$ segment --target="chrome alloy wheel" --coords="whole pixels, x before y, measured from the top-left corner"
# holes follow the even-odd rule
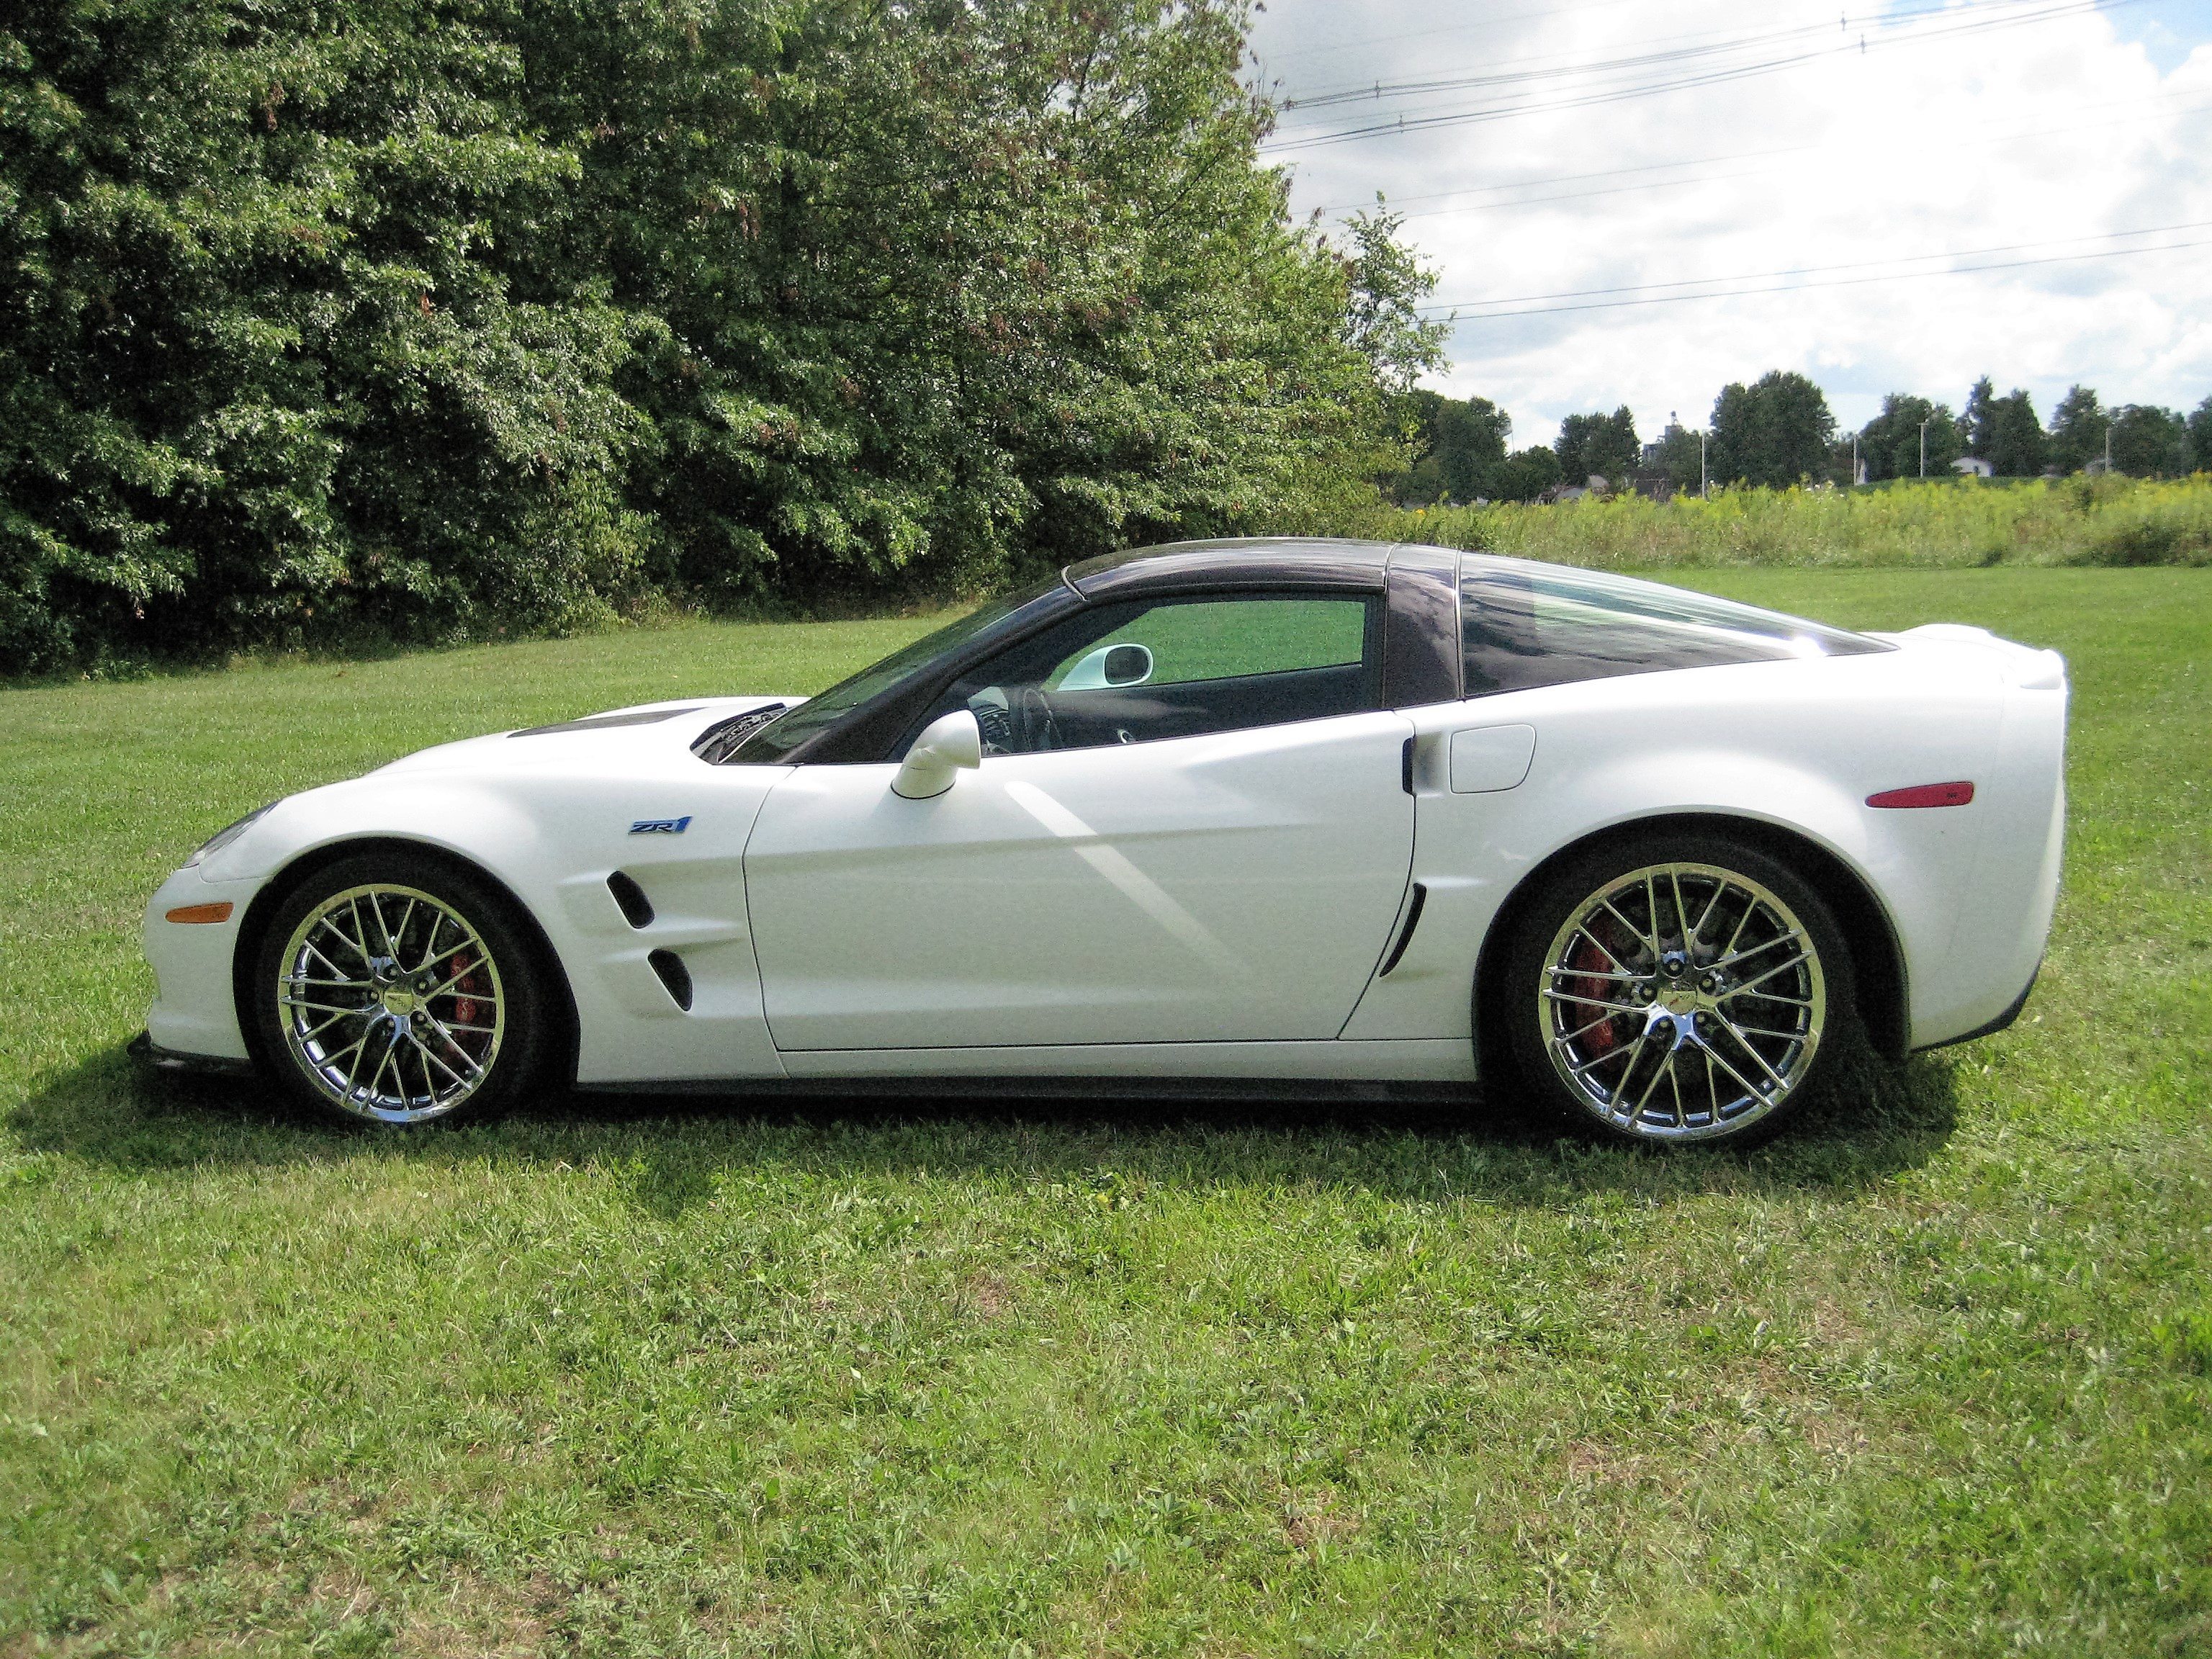
[[[467,1100],[490,1076],[505,1025],[501,974],[477,928],[446,902],[410,887],[380,884],[348,888],[323,900],[301,921],[284,949],[274,991],[280,1027],[292,1057],[313,1085],[343,1111],[376,1121],[405,1124],[442,1115]]]
[[[1731,1133],[1775,1110],[1802,1083],[1821,1039],[1826,1012],[1825,977],[1812,934],[1791,908],[1770,890],[1734,872],[1705,864],[1671,863],[1646,866],[1615,878],[1575,908],[1549,945],[1538,997],[1540,1027],[1557,1075],[1587,1108],[1622,1133],[1658,1140],[1697,1139]]]

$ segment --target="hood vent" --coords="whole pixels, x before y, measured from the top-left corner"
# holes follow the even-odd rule
[[[633,713],[599,715],[518,730],[508,733],[509,738],[518,738],[639,726],[658,722],[698,711],[696,706],[657,709]]]
[[[723,764],[729,761],[746,738],[780,715],[789,705],[776,702],[721,720],[709,726],[690,745],[693,754],[711,764]]]

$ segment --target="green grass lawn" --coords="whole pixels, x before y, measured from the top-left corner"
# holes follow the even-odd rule
[[[374,1138],[291,1121],[247,1088],[146,1079],[122,1055],[152,989],[135,938],[143,896],[199,837],[259,802],[443,738],[654,697],[817,687],[928,625],[925,621],[678,629],[0,696],[0,1653],[1763,1654],[2212,1655],[2212,571],[1698,572],[1696,586],[1850,625],[1968,619],[2069,654],[2076,686],[2069,881],[2042,986],[2013,1033],[1880,1070],[1768,1151],[1661,1158],[1564,1143],[1503,1099],[1470,1116],[1288,1109],[549,1103],[486,1129]]]

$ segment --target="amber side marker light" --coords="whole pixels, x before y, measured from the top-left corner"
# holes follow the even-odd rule
[[[1928,808],[1960,806],[1972,803],[1976,789],[1972,781],[1954,781],[1907,787],[1875,793],[1867,798],[1866,805],[1875,808]]]
[[[175,908],[166,912],[166,920],[171,923],[199,924],[215,924],[227,921],[232,915],[234,907],[231,902],[219,902]]]

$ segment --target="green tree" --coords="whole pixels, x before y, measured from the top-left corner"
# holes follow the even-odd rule
[[[2047,463],[2066,472],[2081,472],[2093,460],[2103,460],[2110,421],[2094,391],[2077,384],[2072,387],[2055,408],[2048,428]]]
[[[1631,410],[1624,404],[1609,416],[1600,413],[1570,415],[1563,421],[1559,438],[1553,448],[1565,482],[1580,485],[1592,477],[1601,477],[1616,488],[1632,477],[1640,460],[1641,447]]]
[[[1952,462],[1966,452],[1966,435],[1960,422],[1945,405],[1911,394],[1892,393],[1885,397],[1880,414],[1863,428],[1859,435],[1859,453],[1869,482],[1923,476],[1923,422],[1925,439],[1925,476],[1935,477],[1953,476]]]
[[[1985,460],[1993,460],[1996,423],[1995,404],[1996,400],[1991,379],[1984,374],[1972,386],[1959,419],[1966,444],[1965,453]]]
[[[1442,339],[1416,309],[1430,282],[1387,214],[1361,215],[1333,240],[1288,220],[1283,178],[1255,156],[1272,113],[1239,83],[1245,15],[1239,0],[47,0],[0,23],[0,672],[176,648],[373,631],[419,638],[580,623],[658,590],[714,604],[982,583],[1129,540],[1236,530],[1316,490],[1402,465],[1395,410]]]
[[[2212,396],[2208,396],[2189,416],[2187,424],[2191,441],[2191,467],[2197,471],[2212,471]]]
[[[1977,425],[1970,452],[1990,461],[1996,476],[2012,477],[2039,477],[2045,466],[2047,441],[2028,392],[2017,388],[2002,398],[1985,400],[1986,431]]]
[[[1710,472],[1715,480],[1782,487],[1816,476],[1825,468],[1835,428],[1835,421],[1819,387],[1800,373],[1773,370],[1749,386],[1732,382],[1716,401],[1711,423]]]
[[[2111,451],[2114,470],[2133,477],[2172,477],[2185,476],[2193,467],[2193,447],[2188,424],[2179,412],[2157,406],[2127,404],[2112,410],[2110,424]]]
[[[1658,468],[1677,489],[1695,490],[1701,485],[1704,462],[1702,434],[1683,427],[1672,413],[1658,440]]]
[[[1561,483],[1562,475],[1555,453],[1547,446],[1535,446],[1516,452],[1508,457],[1495,476],[1494,499],[1522,502],[1536,501]]]
[[[1463,503],[1493,495],[1492,477],[1504,460],[1511,428],[1510,416],[1489,400],[1478,396],[1456,401],[1429,389],[1416,389],[1407,400],[1415,420],[1417,459],[1413,466],[1395,481],[1393,495],[1401,504],[1417,507],[1444,500]]]

